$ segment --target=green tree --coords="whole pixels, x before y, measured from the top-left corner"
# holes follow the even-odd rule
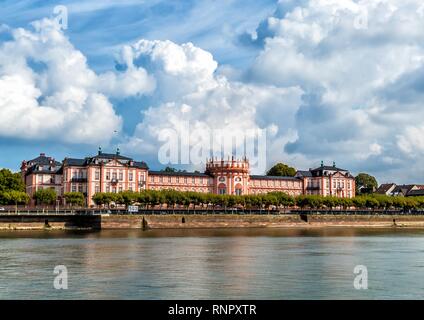
[[[26,192],[25,191],[25,186],[21,176],[20,173],[14,173],[12,172],[8,169],[1,169],[0,172],[0,191],[12,191],[10,190]]]
[[[355,178],[356,190],[356,194],[360,194],[362,189],[362,193],[367,193],[365,194],[373,193],[378,186],[378,182],[377,182],[376,178],[366,173],[359,173]]]
[[[133,204],[136,200],[136,193],[135,193],[132,191],[122,191],[124,192],[120,192],[121,200],[122,198],[122,203],[126,205],[128,208],[128,206]]]
[[[55,190],[51,188],[48,188],[44,189],[40,189],[35,192],[33,196],[34,199],[36,200],[37,204],[46,205],[50,205],[54,203],[56,199],[57,196]]]
[[[6,205],[10,203],[10,196],[9,192],[3,191],[1,192],[0,193],[0,205]]]
[[[372,197],[366,197],[365,204],[365,205],[367,208],[371,208],[374,209],[379,207],[380,205],[379,201],[376,198]]]
[[[80,192],[68,192],[64,194],[64,197],[66,201],[66,203],[71,205],[71,206],[75,205],[79,205],[80,206],[84,205],[85,199],[84,195]]]
[[[11,204],[12,202],[15,206],[15,212],[19,211],[18,210],[18,205],[21,204],[28,204],[29,200],[30,202],[30,198],[27,193],[20,191],[12,190],[8,192],[8,197]]]
[[[92,197],[92,199],[96,205],[101,205],[105,204],[105,200],[104,193],[95,193]]]
[[[270,176],[288,176],[292,177],[295,176],[296,172],[296,169],[287,165],[283,163],[278,163],[268,170],[267,175]]]

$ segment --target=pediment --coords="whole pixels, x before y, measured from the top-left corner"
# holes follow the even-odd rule
[[[334,178],[344,178],[346,177],[345,174],[342,173],[338,171],[339,172],[335,172],[333,175]]]
[[[105,166],[108,167],[124,167],[125,165],[120,162],[118,161],[120,160],[116,160],[114,159],[112,160],[111,160],[105,163]]]

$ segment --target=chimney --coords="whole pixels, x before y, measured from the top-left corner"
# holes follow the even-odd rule
[[[335,161],[333,161],[333,167],[336,167]]]
[[[101,155],[102,153],[101,145],[100,147],[99,145],[98,151],[98,155]]]
[[[116,153],[116,155],[120,155],[120,150],[121,149],[117,148]]]

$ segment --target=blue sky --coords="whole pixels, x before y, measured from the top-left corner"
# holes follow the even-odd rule
[[[424,182],[424,169],[418,164],[424,153],[424,110],[422,106],[424,46],[424,38],[418,30],[424,30],[424,19],[420,1],[349,0],[341,1],[312,0],[154,1],[0,1],[0,166],[17,170],[21,161],[44,152],[60,160],[67,156],[82,157],[95,153],[99,145],[111,151],[118,147],[133,158],[147,161],[152,168],[158,168],[159,130],[184,121],[200,126],[231,131],[259,128],[267,130],[267,167],[280,160],[300,169],[316,166],[323,160],[349,169],[354,173],[365,171],[376,175],[380,182]],[[56,16],[53,11],[56,5],[65,5],[68,13],[68,29],[58,31],[51,26]]]
[[[216,60],[223,64],[243,65],[245,61],[254,58],[254,53],[247,47],[239,47],[237,35],[249,31],[254,31],[259,22],[274,12],[276,0],[218,1],[202,1],[182,0],[164,1],[150,0],[147,1],[2,1],[1,16],[1,22],[14,28],[27,26],[32,21],[55,16],[53,12],[54,7],[58,5],[65,5],[68,9],[69,16],[68,20],[69,28],[66,32],[72,43],[88,57],[89,63],[96,71],[108,70],[114,62],[113,52],[123,44],[142,38],[153,40],[170,40],[178,43],[191,42],[200,47],[213,53]]]
[[[253,31],[258,23],[275,10],[275,0],[252,1],[193,1],[189,0],[163,1],[1,1],[0,14],[0,24],[5,24],[11,28],[28,28],[31,22],[47,17],[54,17],[53,8],[58,5],[65,5],[68,9],[68,28],[65,33],[75,47],[82,51],[87,58],[89,66],[98,73],[115,68],[115,56],[121,46],[141,38],[148,39],[170,40],[179,43],[190,42],[213,53],[215,59],[222,65],[228,64],[243,68],[255,55],[254,48],[238,45],[238,35],[248,31]],[[17,168],[21,160],[30,158],[42,151],[61,159],[66,156],[85,156],[97,151],[92,145],[66,145],[55,143],[55,139],[26,141],[21,139],[5,138],[0,139],[0,145],[4,153],[0,161],[0,165],[13,169]],[[131,133],[137,123],[140,111],[140,107],[145,99],[140,96],[126,99],[114,99],[114,105],[118,113],[125,118],[124,127],[125,132]],[[9,33],[2,33],[0,39],[10,39]]]

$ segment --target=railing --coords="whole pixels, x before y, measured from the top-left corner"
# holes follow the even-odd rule
[[[37,210],[17,211],[9,210],[7,211],[2,211],[0,212],[0,216],[16,216],[14,215],[23,216],[31,216],[35,215],[44,216],[64,216],[85,215],[90,215],[101,214],[94,211],[90,210],[81,211],[75,210],[57,210],[59,211],[51,210]]]
[[[332,210],[328,209],[276,209],[254,208],[250,209],[215,207],[210,207],[206,208],[168,208],[164,209],[158,208],[139,208],[138,212],[133,213],[124,208],[114,209],[103,208],[99,209],[64,209],[56,210],[28,209],[15,211],[11,210],[0,211],[0,216],[9,216],[13,215],[26,216],[30,215],[49,216],[55,216],[90,215],[111,214],[130,215],[134,214],[143,215],[159,215],[182,214],[186,215],[191,214],[237,214],[241,215],[248,214],[267,214],[278,215],[282,214],[289,215],[424,215],[424,210],[398,210],[368,209],[352,210],[336,209]]]
[[[87,178],[85,178],[73,177],[72,179],[71,177],[71,182],[81,183],[86,182],[87,182]]]

